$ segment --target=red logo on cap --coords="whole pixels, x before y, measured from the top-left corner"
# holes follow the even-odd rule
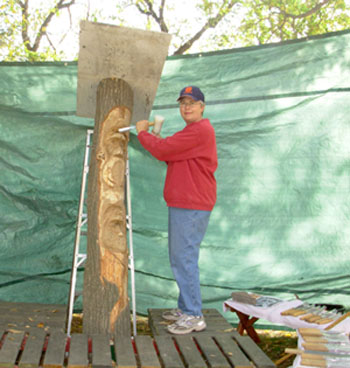
[[[191,94],[192,92],[192,87],[187,87],[184,92],[187,93]]]

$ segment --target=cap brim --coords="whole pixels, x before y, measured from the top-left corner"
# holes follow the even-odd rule
[[[188,97],[196,101],[198,101],[200,100],[191,95],[188,94],[184,94],[180,96],[177,100],[178,101],[185,97]]]

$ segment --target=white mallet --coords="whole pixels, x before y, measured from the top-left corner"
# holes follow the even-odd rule
[[[159,115],[155,115],[154,118],[153,128],[152,131],[153,133],[159,135],[162,128],[163,123],[165,119],[163,116]]]
[[[163,123],[165,119],[163,116],[159,115],[155,115],[154,117],[154,121],[149,123],[149,126],[154,126],[153,130],[152,131],[153,133],[158,134],[160,133],[162,126]],[[121,132],[125,132],[136,128],[136,126],[134,125],[126,127],[122,128],[121,128],[117,131]]]

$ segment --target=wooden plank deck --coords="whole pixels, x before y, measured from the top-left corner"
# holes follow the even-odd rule
[[[165,309],[148,309],[149,324],[160,354],[171,368],[181,368],[183,363],[188,368],[228,368],[232,367],[237,368],[272,368],[276,367],[275,365],[249,336],[241,336],[216,309],[207,309],[203,310],[203,314],[206,321],[207,327],[204,331],[191,333],[186,335],[172,335],[167,331],[167,327],[171,322],[166,321],[162,318],[162,314]],[[171,341],[172,341],[181,357],[181,363],[175,358]]]
[[[0,328],[0,367],[37,368],[81,368],[85,367],[100,368],[110,368],[114,367],[129,368],[276,368],[273,363],[248,336],[240,336],[216,310],[209,310],[205,312],[208,328],[202,332],[181,336],[177,336],[167,333],[165,326],[158,318],[163,310],[150,310],[150,326],[154,336],[146,336],[126,337],[121,339],[114,336],[100,335],[72,334],[69,338],[63,330],[64,323],[56,323],[61,319],[65,322],[65,308],[57,308],[57,306],[15,304],[6,304],[12,310],[5,319],[6,309],[2,304],[4,314]],[[26,323],[29,317],[32,321],[32,327]],[[26,309],[26,314],[21,315],[21,308]],[[19,319],[13,319],[13,323],[8,322],[15,316]],[[44,321],[43,316],[51,317]],[[154,320],[158,323],[155,329]]]
[[[0,328],[6,328],[16,330],[26,330],[34,327],[43,329],[47,331],[51,329],[59,330],[63,332],[65,330],[67,307],[66,305],[54,304],[23,303],[8,302],[0,301]]]
[[[58,368],[62,367],[77,368],[87,367],[104,368],[114,367],[129,368],[264,368],[276,368],[273,363],[248,336],[241,336],[236,332],[215,335],[200,333],[195,337],[186,335],[180,336],[138,336],[134,339],[126,338],[121,341],[117,339],[110,339],[105,336],[98,335],[72,334],[71,338],[60,332],[50,332],[46,333],[33,328],[25,332],[15,332],[5,331],[1,332],[0,355],[0,368],[17,367],[22,368]]]

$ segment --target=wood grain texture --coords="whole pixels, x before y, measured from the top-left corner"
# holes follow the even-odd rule
[[[131,88],[126,82],[120,79],[110,78],[100,81],[97,92],[97,101],[93,145],[91,152],[88,186],[87,208],[88,216],[87,259],[84,275],[83,307],[84,311],[84,332],[88,334],[116,334],[130,336],[130,315],[127,291],[128,281],[128,253],[126,231],[125,189],[125,174],[127,155],[128,133],[119,133],[118,129],[129,125],[132,111],[133,95]]]

